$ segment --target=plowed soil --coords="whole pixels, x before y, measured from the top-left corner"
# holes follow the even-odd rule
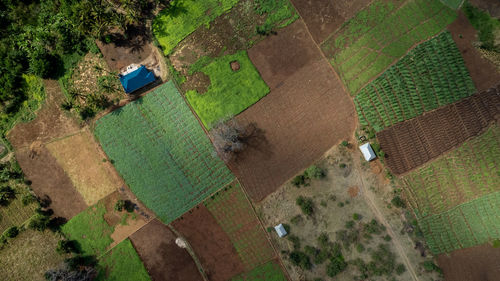
[[[202,203],[172,223],[172,226],[184,236],[191,246],[202,265],[210,280],[215,281],[222,281],[229,280],[230,278],[243,272],[244,268],[240,259],[228,236],[219,225],[207,208]]]
[[[500,248],[493,248],[490,244],[483,245],[455,251],[448,255],[439,255],[437,259],[439,267],[443,270],[444,276],[446,281],[495,281],[499,279],[500,273]]]
[[[179,247],[175,242],[176,237],[167,226],[155,219],[129,237],[142,260],[149,274],[154,281],[171,280],[186,281],[203,280],[197,268],[195,263],[188,252],[184,249]]]
[[[472,96],[450,105],[442,107],[433,111],[427,112],[420,116],[396,125],[377,133],[381,148],[386,154],[386,163],[392,173],[399,175],[415,168],[440,155],[483,131],[495,118],[500,112],[500,84],[498,89],[492,89]]]
[[[448,28],[462,55],[467,68],[476,87],[479,92],[486,90],[500,81],[500,74],[494,64],[485,58],[482,57],[480,53],[471,43],[478,41],[477,32],[471,25],[462,11],[459,11],[457,19],[453,23],[448,26]]]
[[[268,37],[250,49],[248,53],[250,58],[271,90],[269,94],[254,105],[237,116],[236,120],[243,124],[253,124],[257,130],[254,140],[229,166],[238,177],[253,200],[259,201],[303,169],[310,165],[332,146],[345,139],[349,139],[354,129],[355,123],[354,108],[352,102],[328,63],[323,57],[309,34],[302,19],[279,31],[277,35]]]
[[[372,0],[345,0],[341,1],[323,0],[291,0],[291,1],[305,22],[315,41],[319,44],[325,40],[328,36],[342,26],[344,22],[352,17],[360,10],[370,3]]]

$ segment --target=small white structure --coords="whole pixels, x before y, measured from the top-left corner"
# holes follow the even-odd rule
[[[362,144],[359,148],[361,151],[366,161],[370,161],[376,158],[376,155],[369,143]]]
[[[283,237],[287,235],[287,233],[283,225],[284,224],[280,224],[274,227],[279,237]]]

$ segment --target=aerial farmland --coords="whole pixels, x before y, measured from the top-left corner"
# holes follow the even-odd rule
[[[497,281],[500,275],[500,4],[493,0],[212,0],[28,1],[0,1],[0,54],[0,280],[223,281]]]

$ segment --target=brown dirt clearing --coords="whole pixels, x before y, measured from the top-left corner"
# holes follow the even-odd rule
[[[355,114],[352,102],[326,60],[322,56],[318,48],[308,34],[305,25],[300,19],[296,22],[278,32],[277,36],[271,36],[259,43],[249,50],[249,56],[264,80],[271,87],[271,92],[257,103],[240,114],[235,119],[242,124],[254,124],[260,134],[236,160],[229,164],[253,200],[259,201],[272,192],[298,172],[311,164],[332,146],[350,137],[355,128]]]
[[[244,272],[244,267],[239,257],[228,236],[223,230],[209,211],[204,204],[200,204],[178,219],[171,224],[176,230],[180,232],[190,245],[201,263],[209,279],[215,281],[221,281],[228,280],[232,277]]]
[[[143,261],[145,266],[153,280],[157,281],[168,280],[186,281],[203,280],[192,258],[186,249],[181,248],[175,244],[176,237],[167,226],[155,219],[133,234],[130,238],[136,250]]]

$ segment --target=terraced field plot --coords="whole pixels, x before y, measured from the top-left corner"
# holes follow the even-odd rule
[[[398,175],[406,172],[425,163],[460,144],[469,138],[479,134],[494,120],[496,115],[500,113],[500,94],[497,89],[492,89],[467,98],[455,103],[440,108],[399,124],[390,127],[377,133],[381,148],[386,155],[386,163],[391,172]]]
[[[500,238],[500,218],[497,213],[500,208],[500,192],[495,192],[457,206],[445,212],[427,217],[419,220],[420,226],[423,232],[429,247],[434,254],[449,252],[462,248],[472,247],[481,244]]]
[[[401,57],[414,45],[437,34],[456,18],[456,13],[439,1],[427,0],[412,0],[404,2],[395,0],[389,1],[378,0],[373,3],[344,24],[343,28],[333,34],[326,40],[321,45],[323,51],[330,61],[352,95],[356,95],[370,80],[385,70],[388,66]]]
[[[168,82],[139,100],[109,114],[97,121],[95,133],[108,157],[113,160],[115,166],[136,196],[149,208],[156,213],[163,222],[168,223],[175,219],[195,206],[212,193],[231,182],[235,178],[221,160],[215,155],[213,147],[196,119],[178,92],[172,82]]]
[[[421,44],[411,51],[403,58],[368,85],[355,97],[355,104],[361,125],[368,125],[374,128],[377,132],[387,127],[418,116],[423,113],[454,102],[474,94],[475,88],[463,61],[462,57],[449,33],[445,32],[430,40]]]
[[[412,172],[403,178],[407,197],[418,218],[422,218],[448,210],[459,204],[492,192],[500,190],[500,175],[498,171],[500,155],[500,127],[494,125],[482,135],[466,142],[458,148],[419,169]]]
[[[235,183],[221,191],[212,198],[207,199],[204,203],[215,218],[218,223],[228,235],[236,250],[246,270],[252,270],[257,266],[272,259],[275,255],[273,250],[249,202],[245,196],[239,184]]]
[[[247,272],[231,279],[233,281],[256,281],[260,280],[273,281],[283,281],[287,280],[281,269],[279,265],[276,261],[270,261],[266,263],[257,267],[249,272]]]

